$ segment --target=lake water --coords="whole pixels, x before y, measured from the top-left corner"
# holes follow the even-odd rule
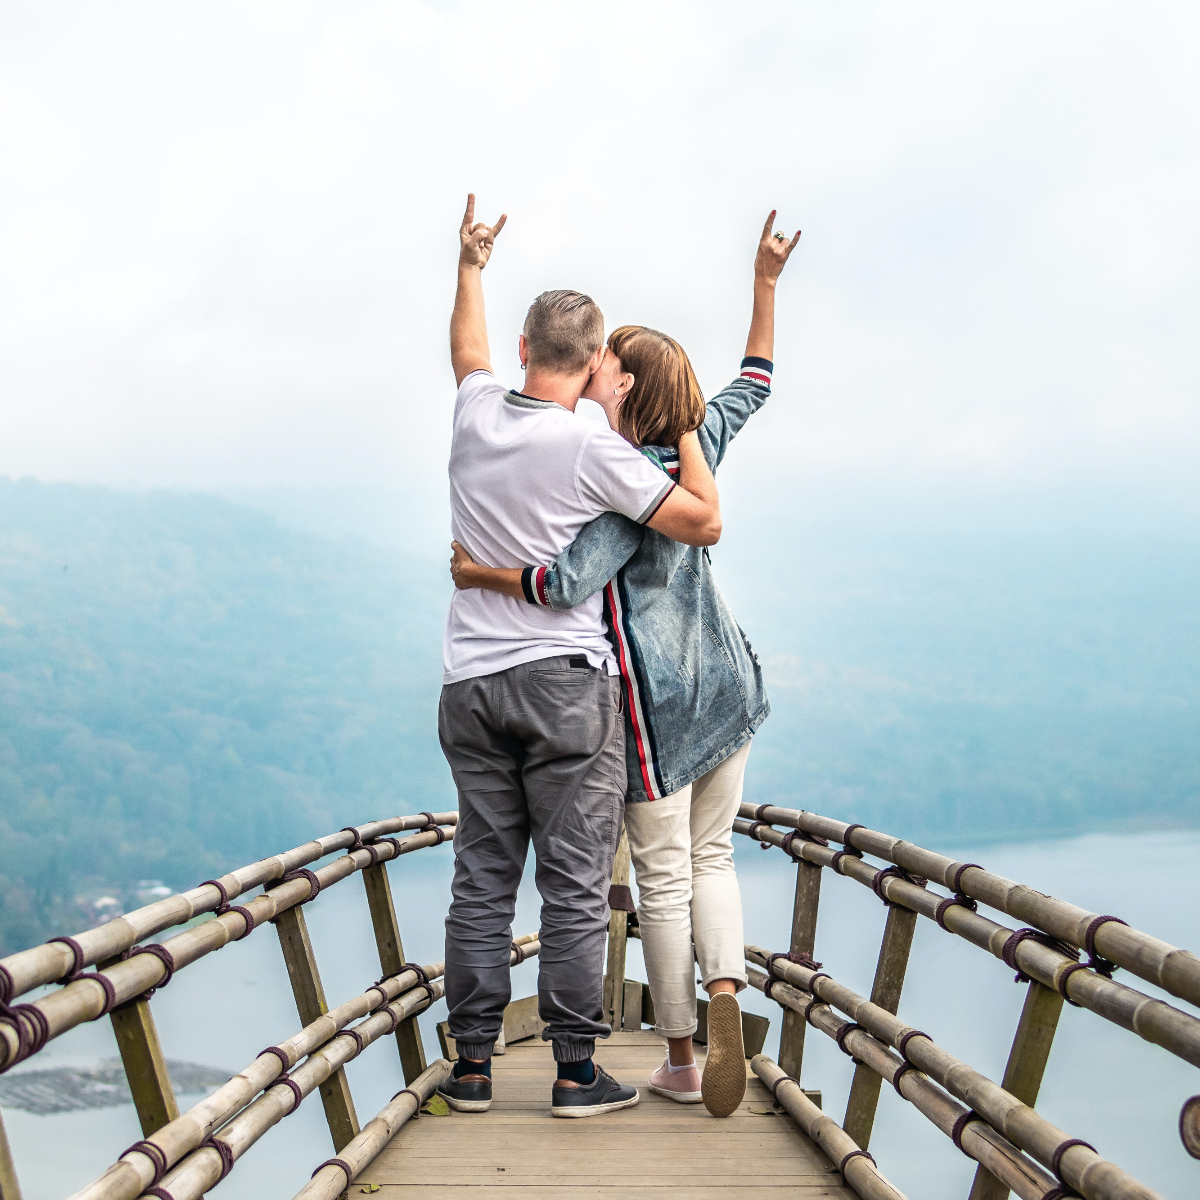
[[[1162,1050],[1084,1010],[1065,1007],[1038,1106],[1040,1112],[1172,1200],[1200,1195],[1200,1163],[1187,1157],[1177,1135],[1178,1111],[1186,1098],[1200,1091],[1200,1072]],[[1095,911],[1115,914],[1170,943],[1193,949],[1200,943],[1200,833],[1183,831],[1121,836],[1102,835],[1026,845],[955,846],[945,851]],[[267,928],[192,965],[152,1001],[167,1057],[236,1070],[299,1026],[274,931]],[[1004,965],[924,920],[919,922],[899,1014],[994,1080],[1001,1077],[1024,994]],[[140,1134],[132,1105],[40,1117],[7,1107],[3,1114],[27,1200],[61,1200],[100,1174]],[[975,1167],[915,1110],[884,1086],[871,1149],[884,1172],[915,1200],[963,1200]],[[291,1196],[332,1149],[319,1100],[314,1096],[261,1139],[214,1194],[228,1200]],[[379,975],[362,886],[353,877],[323,895],[305,911],[330,1005],[352,998]],[[815,956],[841,981],[868,995],[886,913],[864,887],[826,872]],[[390,868],[408,958],[422,963],[440,960],[451,863],[448,847],[407,856]],[[748,942],[786,950],[795,871],[778,851],[764,852],[738,838]],[[364,1124],[402,1085],[395,1045],[390,1038],[347,1067],[359,1117]],[[840,1120],[854,1067],[828,1039],[810,1030],[806,1042],[804,1083],[823,1090],[825,1110]],[[117,1054],[110,1024],[104,1020],[70,1032],[18,1070],[91,1063]],[[538,925],[538,899],[528,870],[513,932],[534,932]],[[742,994],[746,1009],[771,1017],[767,1052],[776,1054],[781,1010],[754,990]],[[435,1024],[445,1016],[444,1001],[421,1018],[427,1055],[439,1055]],[[514,998],[536,991],[535,961],[513,971]],[[645,979],[639,942],[630,942],[628,975]],[[1153,996],[1162,994],[1123,972],[1117,977]]]

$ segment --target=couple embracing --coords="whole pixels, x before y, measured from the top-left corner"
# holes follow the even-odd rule
[[[472,195],[462,224],[457,293],[451,323],[451,354],[457,385],[450,464],[454,593],[446,626],[439,734],[460,798],[452,901],[446,923],[445,991],[459,1059],[440,1092],[456,1111],[485,1112],[492,1099],[491,1058],[510,993],[510,947],[516,894],[532,840],[540,898],[539,1012],[558,1067],[550,1102],[555,1117],[589,1117],[630,1107],[640,1100],[636,1086],[616,1080],[593,1061],[596,1040],[612,1032],[601,1018],[611,864],[624,820],[638,889],[638,919],[658,1031],[667,1040],[668,1056],[647,1082],[652,1091],[683,1103],[703,1102],[715,1116],[732,1114],[745,1094],[745,1066],[737,992],[746,986],[740,894],[733,864],[732,833],[752,737],[769,711],[758,660],[716,586],[706,548],[721,537],[720,505],[713,474],[736,434],[771,394],[775,284],[800,235],[773,234],[771,212],[754,258],[753,318],[739,377],[706,404],[683,347],[655,329],[624,325],[604,340],[604,317],[590,297],[574,291],[545,291],[530,306],[519,344],[524,386],[509,391],[495,379],[490,360],[481,279],[503,224],[475,223]],[[710,999],[708,1056],[702,1077],[691,1052],[697,1024],[694,962]],[[602,405],[609,427],[575,417],[581,397]]]

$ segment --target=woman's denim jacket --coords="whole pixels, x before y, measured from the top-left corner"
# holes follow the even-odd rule
[[[573,543],[546,567],[526,568],[522,580],[527,601],[559,609],[571,609],[603,587],[608,630],[624,681],[628,801],[652,800],[674,793],[707,772],[748,742],[769,713],[759,660],[717,587],[707,550],[686,546],[611,511],[586,524]],[[772,364],[765,359],[747,358],[739,378],[708,402],[705,420],[697,433],[708,463],[715,473],[736,433],[769,398]],[[680,461],[676,448],[646,447],[643,451],[675,479]]]

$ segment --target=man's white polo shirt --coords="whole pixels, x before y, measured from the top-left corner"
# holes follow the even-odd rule
[[[548,563],[573,541],[584,525],[605,511],[616,511],[642,524],[651,517],[675,486],[662,471],[611,428],[584,421],[560,405],[506,390],[489,372],[476,371],[464,379],[457,393],[449,471],[453,535],[480,564],[509,568]],[[598,593],[570,611],[555,611],[480,588],[453,593],[444,636],[444,683],[495,673],[525,662],[567,654],[585,654],[591,666],[618,673],[604,628],[602,595]]]

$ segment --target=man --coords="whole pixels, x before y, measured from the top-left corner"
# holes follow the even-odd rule
[[[446,625],[439,735],[460,796],[453,897],[446,923],[446,993],[460,1060],[439,1092],[458,1111],[484,1111],[491,1105],[491,1056],[510,994],[509,960],[515,898],[531,839],[537,857],[536,880],[542,900],[538,1009],[559,1070],[551,1095],[554,1116],[587,1117],[632,1106],[640,1096],[592,1063],[595,1040],[612,1032],[602,1020],[603,963],[612,859],[623,819],[624,737],[618,670],[604,629],[601,597],[561,612],[479,589],[454,592]],[[490,363],[481,278],[506,217],[491,226],[474,221],[474,196],[469,196],[461,230],[457,293],[451,323],[451,357],[458,386],[450,463],[452,534],[478,562],[509,567],[552,560],[599,513],[614,510],[689,545],[712,545],[721,533],[717,491],[694,434],[684,439],[678,485],[610,428],[575,418],[577,401],[604,357],[603,316],[590,297],[571,291],[544,292],[530,307],[518,348],[526,382],[519,393],[497,383]]]

